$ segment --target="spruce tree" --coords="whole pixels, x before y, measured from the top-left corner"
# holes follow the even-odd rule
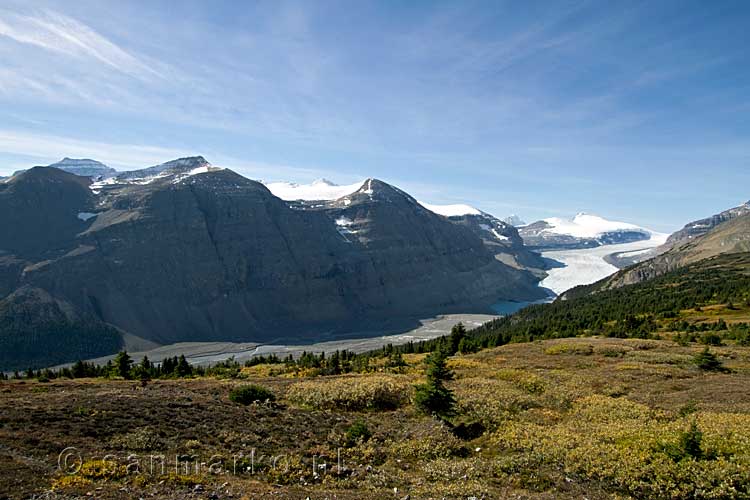
[[[126,379],[131,379],[132,359],[127,352],[123,350],[124,351],[119,352],[115,358],[115,365],[116,375]]]
[[[702,370],[707,371],[726,371],[721,362],[714,353],[710,352],[709,348],[707,346],[701,353],[695,355],[693,359],[695,364]]]
[[[186,377],[192,375],[193,370],[191,365],[187,361],[184,355],[180,355],[176,368],[176,373],[178,377]]]
[[[466,330],[463,324],[460,322],[452,327],[450,338],[450,354],[452,355],[457,353],[462,340],[466,337]]]
[[[430,354],[426,359],[426,369],[427,383],[416,386],[415,403],[419,409],[428,414],[434,415],[443,420],[451,417],[455,415],[455,406],[456,402],[452,391],[445,386],[445,382],[453,379],[454,373],[447,367],[446,360],[446,353],[442,350],[437,350]]]

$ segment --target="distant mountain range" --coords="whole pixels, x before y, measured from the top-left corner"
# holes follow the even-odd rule
[[[191,157],[113,176],[82,177],[54,167],[34,167],[0,183],[0,332],[0,369],[12,369],[47,365],[110,354],[130,342],[145,341],[162,344],[184,341],[254,341],[269,342],[317,340],[327,335],[410,324],[418,318],[449,312],[488,312],[496,300],[535,300],[545,295],[537,285],[539,274],[515,229],[485,214],[473,219],[435,214],[402,190],[376,179],[366,179],[351,193],[329,200],[282,200],[266,186],[229,170],[214,168],[203,157]]]
[[[60,161],[47,166],[57,168],[61,170],[81,176],[100,178],[112,177],[118,174],[116,170],[98,161],[89,159],[73,159],[65,157]],[[23,172],[23,170],[17,171],[12,175],[16,175]]]
[[[651,239],[656,233],[647,229],[628,223],[611,221],[598,216],[584,213],[580,213],[571,219],[551,218],[535,222],[518,228],[520,234],[527,246],[537,250],[552,250],[589,248],[607,245],[626,243]]]

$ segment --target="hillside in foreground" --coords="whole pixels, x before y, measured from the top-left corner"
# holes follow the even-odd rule
[[[201,378],[151,381],[144,389],[136,381],[93,379],[0,382],[0,498],[25,498],[47,492],[47,498],[243,498],[498,498],[745,498],[750,490],[750,349],[728,339],[711,348],[726,371],[703,371],[693,362],[703,345],[664,340],[577,338],[513,344],[449,359],[456,378],[448,384],[457,399],[456,429],[418,412],[412,402],[413,385],[423,379],[422,354],[405,355],[406,366],[391,369],[382,364],[373,373],[311,378],[312,371],[289,370],[280,364],[248,366],[234,379]],[[277,401],[243,406],[229,400],[230,389],[252,382],[272,391]],[[84,464],[79,473],[68,476],[57,470],[58,454],[71,445]],[[151,468],[148,456],[167,456],[165,470]]]

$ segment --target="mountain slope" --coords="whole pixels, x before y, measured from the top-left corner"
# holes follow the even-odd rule
[[[263,185],[228,170],[214,169],[201,157],[180,160],[88,185],[90,180],[50,168],[33,168],[0,188],[0,213],[17,213],[16,206],[25,209],[24,219],[4,221],[11,230],[0,239],[0,288],[6,292],[5,300],[18,290],[41,290],[12,296],[13,306],[35,311],[43,301],[70,311],[71,318],[82,318],[103,331],[109,327],[159,343],[205,340],[262,341],[319,339],[325,332],[360,331],[389,320],[392,324],[435,313],[485,311],[498,299],[534,299],[541,296],[535,276],[500,263],[473,231],[427,210],[403,191],[372,178],[347,197],[314,206],[280,200]],[[45,345],[29,335],[27,352],[39,355],[18,360],[33,365],[46,357]],[[18,339],[19,328],[0,330],[0,337]],[[35,224],[36,231],[24,230],[23,224]],[[79,348],[66,353],[70,359]]]

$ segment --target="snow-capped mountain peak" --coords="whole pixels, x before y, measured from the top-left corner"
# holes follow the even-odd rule
[[[202,169],[208,170],[214,168],[206,159],[201,156],[195,156],[176,159],[154,166],[142,169],[123,172],[117,176],[118,181],[146,180],[159,176],[165,176],[171,174],[185,174],[194,171],[199,174]]]
[[[604,233],[620,231],[634,231],[648,233],[650,234],[650,231],[636,225],[628,223],[608,220],[600,216],[588,214],[584,212],[581,212],[571,219],[565,219],[554,217],[543,220],[549,226],[542,231],[551,233],[567,235],[582,238],[596,238]]]
[[[358,192],[371,195],[373,179],[367,179],[352,184],[340,185],[322,177],[309,184],[301,184],[290,182],[263,182],[274,195],[284,200],[291,201],[331,201],[346,197]],[[481,211],[476,208],[466,204],[450,204],[444,205],[427,203],[419,201],[420,205],[434,213],[448,217],[458,217],[468,215],[482,215]]]
[[[565,249],[588,248],[604,245],[608,245],[648,240],[664,240],[667,236],[634,224],[606,219],[596,215],[582,212],[569,219],[567,218],[554,217],[538,221],[519,228],[519,233],[528,246],[545,249]]]

